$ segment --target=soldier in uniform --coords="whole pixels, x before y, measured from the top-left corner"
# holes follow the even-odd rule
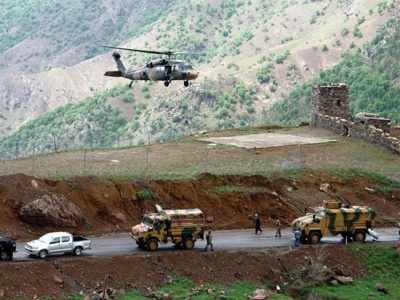
[[[253,223],[255,226],[255,234],[259,233],[258,232],[258,231],[262,232],[261,226],[261,222],[259,217],[258,214],[255,214],[255,219],[254,217]]]
[[[276,233],[275,237],[279,237],[277,236],[281,237],[281,224],[279,219],[277,217],[276,222]]]
[[[213,248],[212,238],[211,229],[206,236],[207,245],[206,246],[205,251],[207,251],[209,245],[211,247],[211,251],[214,251]]]

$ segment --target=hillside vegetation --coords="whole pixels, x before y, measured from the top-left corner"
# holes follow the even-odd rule
[[[97,4],[88,9],[92,1],[76,1],[77,5],[43,3],[38,0],[34,10],[27,3],[18,9],[11,4],[3,4],[2,12],[17,21],[0,23],[8,34],[0,36],[7,50],[5,57],[21,46],[26,36],[22,29],[29,25],[25,21],[27,15],[36,20],[45,11],[47,25],[40,23],[33,37],[67,36],[58,44],[58,53],[67,53],[75,44],[83,50],[84,60],[106,50],[96,45],[95,51],[92,44],[119,43],[125,40],[127,47],[138,48],[184,50],[211,50],[207,55],[184,58],[196,64],[201,72],[201,78],[184,90],[178,81],[168,88],[149,82],[137,82],[130,90],[124,81],[98,79],[102,75],[88,76],[94,63],[72,67],[75,71],[60,72],[56,70],[33,75],[22,81],[30,87],[16,88],[15,78],[6,80],[9,88],[5,84],[0,105],[1,129],[4,135],[1,141],[0,156],[4,158],[15,158],[37,153],[70,149],[85,149],[137,145],[169,141],[200,131],[268,124],[297,125],[310,119],[310,86],[322,82],[344,82],[350,85],[352,113],[367,110],[398,121],[398,40],[397,1],[363,1],[362,5],[356,1],[276,1],[185,1],[170,1],[165,8],[161,3],[148,4],[140,2],[146,9],[140,10],[135,4],[121,9],[122,4],[117,0],[112,9],[105,3]],[[153,57],[123,52],[124,63],[128,66],[141,65]],[[61,22],[65,27],[56,25],[61,21],[54,15],[62,9],[67,17],[85,21]],[[107,69],[102,62],[113,63],[108,53],[96,59],[96,70],[102,66]],[[56,61],[56,51],[49,51],[47,61]],[[90,95],[81,102],[74,95]],[[37,58],[25,62],[39,61],[43,54],[38,51]],[[115,87],[106,89],[112,81]],[[69,80],[76,82],[69,87]],[[40,76],[46,76],[46,80],[40,80]],[[10,66],[2,62],[7,70]]]

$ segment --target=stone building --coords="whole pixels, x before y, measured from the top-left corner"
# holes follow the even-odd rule
[[[352,118],[350,111],[350,106],[348,86],[345,84],[340,83],[338,84],[324,85],[320,85],[312,87],[311,104],[312,102],[312,119],[311,123],[315,126],[314,117],[319,114],[342,118],[347,120],[351,120]]]
[[[379,144],[395,152],[400,153],[400,140],[392,136],[391,131],[397,127],[392,126],[390,119],[380,118],[378,114],[364,113],[359,113],[353,118],[350,112],[350,103],[348,85],[339,83],[341,84],[320,85],[312,87],[311,99],[312,107],[312,111],[311,124],[316,127],[324,128],[335,132],[344,136],[349,136],[362,138],[370,142]]]

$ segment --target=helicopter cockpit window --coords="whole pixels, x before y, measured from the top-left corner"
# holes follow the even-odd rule
[[[181,71],[192,70],[193,70],[193,66],[191,65],[181,65],[180,67]]]

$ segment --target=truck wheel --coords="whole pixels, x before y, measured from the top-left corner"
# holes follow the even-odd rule
[[[8,260],[9,257],[8,252],[4,251],[3,250],[0,254],[0,259],[3,260]]]
[[[147,243],[146,245],[147,249],[151,251],[155,251],[158,247],[158,243],[157,240],[153,239],[150,239]]]
[[[183,243],[183,245],[184,249],[189,250],[193,249],[194,245],[194,240],[192,238],[188,237],[187,239],[186,237]]]
[[[76,247],[73,252],[75,256],[80,256],[82,253],[82,248],[80,247]]]
[[[366,235],[364,231],[362,230],[356,230],[353,235],[353,241],[356,242],[364,242],[366,238]]]
[[[47,253],[48,254],[46,250],[41,250],[38,255],[39,257],[39,258],[43,259],[47,257]]]
[[[321,237],[320,233],[316,232],[313,232],[309,234],[308,238],[308,242],[311,244],[315,245],[319,243],[321,239]]]

